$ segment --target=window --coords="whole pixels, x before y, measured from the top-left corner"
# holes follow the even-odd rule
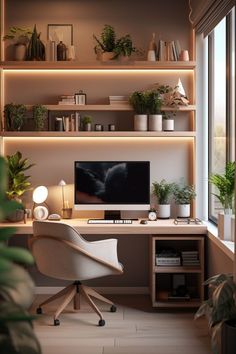
[[[209,174],[214,173],[223,173],[227,162],[235,160],[235,10],[233,9],[214,29],[208,37],[208,79],[209,85],[208,89],[209,109]],[[222,207],[218,200],[214,195],[216,191],[212,185],[209,185],[209,218],[213,221],[217,222],[217,216]]]

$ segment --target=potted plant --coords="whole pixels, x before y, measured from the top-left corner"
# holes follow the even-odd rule
[[[8,32],[3,38],[3,40],[9,40],[13,41],[14,45],[14,59],[19,61],[24,60],[25,60],[26,52],[27,45],[29,41],[29,39],[32,33],[32,30],[28,28],[22,27],[21,27],[14,26],[10,27]]]
[[[17,201],[19,203],[18,207],[15,212],[9,215],[8,219],[13,222],[20,221],[24,219],[24,207],[22,203],[21,197],[30,187],[30,183],[28,180],[31,176],[26,176],[24,172],[34,166],[34,164],[29,164],[28,159],[22,159],[22,155],[18,150],[15,154],[6,156],[7,167],[8,171],[8,187],[6,193],[8,199]]]
[[[11,103],[4,105],[4,114],[7,130],[14,131],[16,130],[17,131],[21,130],[24,124],[26,112],[26,106],[22,104],[18,104]]]
[[[116,45],[116,36],[114,28],[110,25],[105,24],[101,34],[101,39],[98,39],[93,33],[93,37],[97,43],[97,44],[94,48],[94,50],[97,55],[98,59],[101,59],[102,61],[106,61],[114,58],[115,54],[114,49],[115,51]]]
[[[152,131],[162,131],[162,117],[161,112],[162,100],[160,95],[158,91],[157,90],[147,91],[147,104],[148,114],[149,112],[148,120],[149,130]]]
[[[33,291],[34,285],[28,273],[24,268],[24,265],[32,265],[34,262],[32,255],[26,250],[16,247],[7,247],[6,243],[11,235],[15,232],[15,228],[5,228],[1,227],[0,230],[0,334],[0,343],[1,353],[36,354],[41,354],[40,344],[34,333],[32,326],[33,317],[25,310],[32,304],[33,298]],[[2,157],[0,157],[0,219],[3,220],[18,207],[16,201],[9,201],[6,199],[7,175],[7,168],[6,163]]]
[[[145,92],[140,91],[136,91],[132,93],[132,94],[129,98],[129,102],[133,108],[135,112],[134,121],[134,130],[141,131],[147,131],[148,126],[147,115],[147,96]]]
[[[195,315],[195,319],[196,319],[204,315],[208,318],[208,322],[211,333],[211,339],[212,349],[214,354],[234,354],[236,351],[236,300],[235,302],[236,294],[236,285],[231,274],[218,274],[208,279],[204,284],[209,286],[209,299],[203,302]]]
[[[38,104],[39,105],[34,105],[32,109],[33,113],[34,124],[35,126],[35,130],[39,131],[44,129],[45,125],[45,122],[47,117],[47,113],[48,111],[46,107],[42,105]]]
[[[165,219],[169,218],[170,216],[170,201],[174,188],[175,184],[173,183],[167,183],[163,178],[160,183],[156,182],[153,182],[153,192],[157,199],[159,205],[158,208],[158,218]]]
[[[177,211],[177,217],[181,217],[186,218],[190,217],[190,204],[192,200],[196,197],[195,189],[193,185],[187,185],[185,184],[181,185],[175,184],[175,186],[173,192],[174,197],[177,208],[176,213]]]
[[[83,130],[87,131],[91,131],[92,125],[92,117],[88,115],[85,115],[82,119]]]
[[[45,47],[43,43],[40,39],[40,37],[41,33],[37,33],[36,25],[35,24],[33,32],[28,45],[27,50],[26,56],[26,60],[33,61],[33,60],[40,61],[44,61],[45,59]]]
[[[234,197],[235,179],[235,162],[228,162],[226,165],[224,174],[211,174],[209,178],[209,182],[214,185],[217,189],[219,193],[213,193],[220,202],[224,210],[223,213],[218,213],[218,233],[221,238],[227,240],[231,240],[231,218],[233,206]]]
[[[120,56],[121,60],[126,60],[130,57],[132,53],[136,51],[136,49],[133,45],[131,37],[128,33],[127,35],[126,35],[122,37],[117,40],[116,45],[114,51],[116,55],[115,54],[115,58]]]

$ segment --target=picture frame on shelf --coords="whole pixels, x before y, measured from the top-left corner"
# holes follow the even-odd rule
[[[71,24],[48,24],[47,29],[47,39],[55,42],[58,43],[61,41],[68,47],[73,45],[73,25]]]

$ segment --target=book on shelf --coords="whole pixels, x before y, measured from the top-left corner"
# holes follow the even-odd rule
[[[178,61],[181,50],[180,44],[178,40],[167,41],[159,40],[157,48],[157,60],[160,61]]]

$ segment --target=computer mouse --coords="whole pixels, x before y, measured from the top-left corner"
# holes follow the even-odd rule
[[[149,222],[146,220],[140,220],[140,224],[147,224]]]

